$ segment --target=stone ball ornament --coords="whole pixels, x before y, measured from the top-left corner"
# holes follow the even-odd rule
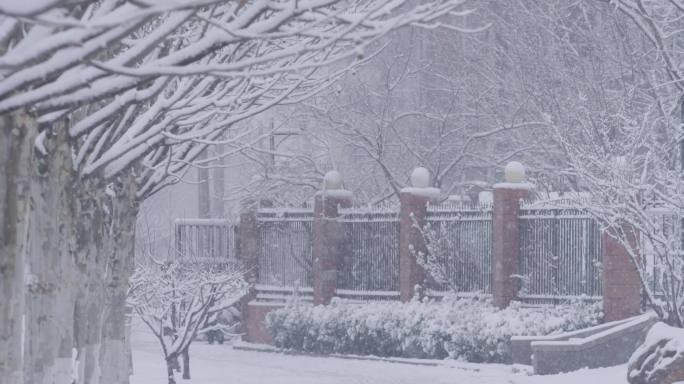
[[[505,181],[509,183],[522,183],[525,179],[525,168],[523,164],[519,162],[515,161],[510,161],[505,167],[504,171]]]
[[[410,177],[410,181],[413,188],[428,188],[430,184],[430,172],[426,168],[422,167],[416,167],[413,171]]]
[[[328,172],[324,175],[323,182],[323,186],[325,190],[338,190],[342,189],[343,180],[341,174],[337,171],[333,170]]]

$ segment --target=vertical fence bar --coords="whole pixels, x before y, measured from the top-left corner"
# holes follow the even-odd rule
[[[598,266],[602,260],[601,235],[596,222],[583,210],[574,208],[570,209],[550,207],[536,207],[532,204],[522,206],[520,213],[520,273],[527,282],[521,297],[526,302],[541,303],[574,297],[586,296],[598,299],[602,293],[602,283],[601,272]]]
[[[432,234],[430,240],[434,242],[432,249],[436,246],[440,256],[437,261],[443,270],[442,274],[446,282],[429,281],[429,288],[435,291],[444,291],[455,288],[457,294],[491,294],[491,278],[492,212],[490,206],[446,203],[448,204],[432,205],[428,208],[426,219]]]
[[[238,227],[229,221],[216,219],[177,219],[174,224],[175,258],[207,262],[213,262],[237,261],[237,253],[236,244],[230,244],[229,234],[236,231]]]
[[[398,246],[399,240],[398,213],[394,211],[353,210],[347,209],[341,210],[338,222],[342,225],[344,252],[338,265],[337,289],[344,292],[355,291],[358,296],[367,296],[380,292],[398,292],[399,286],[399,259]]]
[[[259,268],[258,284],[273,285],[285,287],[296,287],[309,288],[313,286],[312,269],[312,231],[313,211],[304,209],[282,209],[260,209],[257,213],[257,232],[258,239],[257,256]]]

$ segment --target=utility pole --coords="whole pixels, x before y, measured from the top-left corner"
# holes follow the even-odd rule
[[[680,99],[680,125],[679,134],[678,141],[679,139],[680,159],[680,171],[684,172],[684,94]]]
[[[217,158],[216,162],[213,162],[214,168],[212,171],[213,177],[213,186],[212,190],[213,194],[211,204],[212,217],[219,218],[223,218],[225,214],[224,208],[225,188],[225,171],[223,157],[220,156],[225,152],[224,144],[216,144]]]
[[[271,120],[270,127],[270,131],[271,133],[269,138],[270,140],[270,157],[271,155],[270,163],[270,167],[272,171],[275,166],[275,137],[276,133],[274,131],[274,122],[272,118]]]
[[[276,150],[278,145],[282,144],[285,140],[291,136],[296,136],[301,134],[301,131],[282,131],[276,132],[274,126],[274,122],[272,118],[270,125],[269,145],[270,159],[268,167],[269,173],[274,171],[276,163]],[[276,143],[276,136],[281,136],[284,138],[278,143]]]
[[[211,202],[210,183],[209,179],[210,173],[207,165],[205,161],[208,157],[207,152],[209,148],[205,148],[198,157],[201,163],[197,169],[198,175],[198,217],[203,218],[209,218],[211,215]]]

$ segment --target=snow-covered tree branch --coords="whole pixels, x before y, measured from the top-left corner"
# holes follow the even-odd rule
[[[169,261],[158,264],[154,263],[140,263],[131,277],[128,295],[128,302],[140,318],[155,336],[160,344],[166,364],[169,384],[175,383],[174,372],[178,364],[178,359],[182,356],[184,360],[184,378],[189,378],[189,348],[193,340],[207,323],[210,317],[237,304],[247,290],[240,270],[234,265],[223,263],[210,264],[187,261]]]

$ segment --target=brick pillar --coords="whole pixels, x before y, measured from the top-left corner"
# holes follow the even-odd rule
[[[417,263],[416,254],[419,252],[425,253],[427,251],[421,230],[425,226],[425,222],[428,203],[438,197],[439,193],[439,189],[433,188],[405,188],[400,193],[400,298],[402,302],[410,301],[416,293],[415,289],[417,285],[424,286],[426,274],[422,267]]]
[[[257,243],[257,203],[253,201],[249,201],[244,203],[240,214],[239,233],[238,237],[239,241],[239,254],[242,265],[245,270],[245,280],[251,285],[255,284],[257,280],[258,274]]]
[[[529,191],[525,184],[519,183],[505,183],[495,185],[493,197],[493,214],[492,223],[493,235],[492,272],[491,285],[494,305],[500,308],[506,308],[512,300],[516,298],[519,290],[519,280],[512,276],[518,273],[519,248],[518,221],[520,201],[528,196]]]
[[[623,319],[640,314],[641,285],[638,271],[624,245],[610,234],[609,230],[605,230],[602,237],[603,243],[603,303],[604,321],[609,322]],[[638,234],[629,226],[623,225],[622,230],[626,236],[629,246],[634,250],[638,249]]]
[[[240,310],[242,317],[241,325],[244,341],[254,342],[256,339],[254,330],[260,326],[262,319],[253,317],[249,304],[256,298],[256,291],[253,286],[257,283],[258,271],[257,246],[257,221],[256,217],[257,213],[258,205],[255,201],[249,201],[243,202],[238,230],[239,251],[239,255],[242,266],[245,270],[244,277],[245,281],[249,284],[248,292],[240,301]]]
[[[317,193],[314,200],[313,256],[314,270],[314,291],[313,296],[314,304],[328,304],[335,293],[337,281],[337,261],[342,247],[338,244],[341,240],[341,229],[337,220],[339,208],[347,208],[351,206],[352,196],[350,192],[343,190],[331,190]]]

